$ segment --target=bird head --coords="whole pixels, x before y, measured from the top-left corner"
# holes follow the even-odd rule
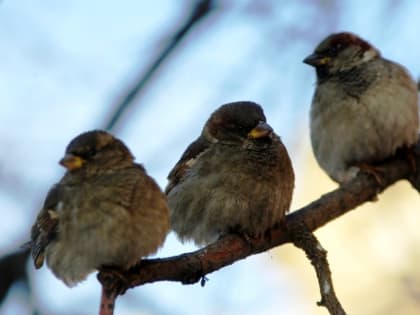
[[[243,101],[241,102],[236,102],[223,105],[214,112],[207,121],[203,130],[203,134],[210,142],[225,142],[242,144],[246,140],[252,140],[256,141],[269,138],[273,132],[273,129],[267,124],[265,116],[261,107],[257,104],[252,102]]]
[[[348,70],[361,65],[379,57],[380,53],[375,47],[363,39],[356,35],[348,32],[343,32],[339,33],[331,34],[322,41],[318,45],[313,53],[305,58],[303,62],[316,68],[318,78],[324,78],[335,74],[339,72]]]
[[[64,157],[60,160],[60,164],[66,168],[70,172],[86,168],[94,170],[106,169],[127,163],[133,163],[133,157],[128,148],[118,139],[117,139],[107,132],[99,130],[93,130],[82,134],[73,139],[67,146]]]

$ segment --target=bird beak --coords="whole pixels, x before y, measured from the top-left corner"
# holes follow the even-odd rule
[[[273,130],[270,125],[262,121],[260,121],[257,126],[252,129],[248,134],[248,137],[252,139],[256,139],[266,137],[273,132]]]
[[[303,61],[305,63],[314,67],[327,65],[330,61],[330,57],[326,56],[318,55],[317,53],[313,53],[305,58]]]
[[[60,160],[60,162],[59,163],[70,171],[81,168],[83,165],[85,161],[81,157],[68,153]]]

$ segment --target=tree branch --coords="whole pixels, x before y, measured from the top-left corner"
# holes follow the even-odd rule
[[[168,58],[171,55],[186,36],[194,27],[197,24],[210,14],[215,7],[214,0],[198,0],[191,9],[191,13],[187,18],[169,37],[165,46],[157,53],[156,57],[145,71],[133,84],[125,94],[122,99],[117,102],[113,111],[105,125],[106,130],[113,130],[120,119],[125,111],[131,106],[136,98],[144,88],[151,80],[155,75],[157,71]]]
[[[26,265],[27,260],[29,256],[29,250],[24,250],[20,249],[0,259],[0,273],[1,277],[0,286],[0,303],[2,302],[6,295],[9,289],[16,281],[21,280],[27,282]]]
[[[347,315],[340,303],[335,293],[331,276],[331,272],[329,266],[327,258],[327,251],[324,249],[315,236],[303,223],[293,226],[289,226],[289,233],[291,236],[293,244],[297,247],[305,251],[306,255],[315,269],[320,289],[321,297],[321,301],[317,303],[319,306],[323,306],[327,308],[330,314],[339,315]]]
[[[109,292],[103,285],[102,289],[100,303],[99,315],[113,315],[114,313],[115,301],[117,296],[116,292]]]
[[[122,275],[128,284],[127,289],[144,284],[159,281],[176,281],[186,284],[196,283],[206,275],[251,255],[263,252],[280,245],[291,242],[291,238],[288,232],[288,228],[300,224],[305,224],[310,231],[314,231],[367,201],[376,200],[376,195],[400,179],[409,179],[414,180],[420,178],[418,166],[414,175],[412,164],[409,160],[394,158],[380,165],[383,172],[382,182],[378,183],[374,178],[366,174],[359,174],[355,179],[331,192],[322,196],[317,200],[302,208],[286,216],[283,223],[268,231],[266,237],[259,239],[246,239],[236,235],[227,235],[210,245],[197,251],[163,259],[144,259],[136,266],[127,271],[123,271]],[[100,272],[98,278],[105,287],[112,285],[113,279],[112,273]],[[413,162],[420,166],[420,149],[413,153]]]

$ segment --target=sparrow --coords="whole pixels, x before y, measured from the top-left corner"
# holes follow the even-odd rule
[[[44,260],[57,278],[61,279],[68,287],[73,286],[86,278],[88,274],[101,267],[114,266],[125,270],[136,264],[141,258],[157,251],[164,241],[169,228],[169,213],[166,197],[154,180],[149,176],[141,165],[134,163],[134,157],[122,141],[103,131],[95,130],[80,134],[68,144],[65,155],[59,163],[68,170],[61,180],[51,188],[31,230],[31,239],[29,243],[35,267],[41,269]]]
[[[341,184],[353,179],[361,169],[376,176],[374,164],[392,156],[401,148],[408,148],[417,142],[419,129],[418,98],[416,83],[405,68],[401,65],[382,57],[380,51],[367,41],[348,31],[329,35],[316,47],[314,53],[305,58],[303,62],[315,68],[317,78],[316,87],[310,110],[310,125],[311,141],[314,154],[321,168],[335,181]]]
[[[224,234],[234,233],[249,237],[262,237],[267,230],[282,220],[290,206],[294,184],[294,174],[288,153],[284,145],[267,122],[262,109],[258,104],[246,101],[224,104],[210,115],[200,135],[186,150],[179,161],[168,175],[168,184],[165,191],[168,198],[171,228],[175,231],[181,241],[192,240],[198,245],[206,245],[215,241]]]

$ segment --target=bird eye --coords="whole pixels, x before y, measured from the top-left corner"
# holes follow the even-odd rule
[[[333,46],[330,49],[330,53],[334,55],[335,55],[342,49],[342,45],[341,44],[337,44]]]
[[[88,156],[92,157],[97,153],[95,149],[93,148],[91,149],[87,152],[87,154]]]

